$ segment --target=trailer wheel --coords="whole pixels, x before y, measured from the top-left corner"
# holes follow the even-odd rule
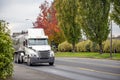
[[[16,60],[17,56],[16,53],[15,55],[14,53],[14,62],[17,63],[17,58]]]
[[[19,55],[20,64],[21,63],[23,63],[23,59],[24,53],[21,52]]]
[[[50,62],[49,65],[52,65],[50,66],[54,65],[54,62]]]
[[[20,63],[20,61],[18,53],[17,53],[15,54],[14,55],[14,62],[16,63]]]
[[[32,65],[30,57],[28,57],[27,60],[27,65],[30,66]]]

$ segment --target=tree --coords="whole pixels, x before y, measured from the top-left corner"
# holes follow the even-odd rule
[[[58,26],[58,22],[55,15],[56,14],[56,10],[55,10],[53,5],[55,4],[53,2],[51,6],[48,5],[50,4],[46,1],[42,4],[41,4],[39,8],[40,8],[41,12],[37,18],[37,20],[34,24],[34,27],[37,28],[43,28],[44,30],[46,35],[48,35],[50,42],[53,42],[57,45],[60,43],[64,41],[64,35],[63,33]],[[61,36],[62,34],[63,36]]]
[[[82,27],[83,31],[85,31],[86,34],[89,39],[94,42],[98,44],[99,44],[100,52],[102,55],[102,42],[106,40],[108,36],[109,32],[109,28],[108,17],[110,8],[110,4],[109,0],[78,0],[78,4],[79,6],[78,11],[80,16],[78,16],[77,20],[79,21]]]
[[[0,21],[0,79],[2,79],[2,80],[7,78],[8,77],[12,76],[13,68],[13,63],[12,65],[13,59],[13,54],[12,41],[10,37],[8,28],[6,27],[7,23],[5,21],[1,20]]]
[[[75,50],[75,45],[79,40],[79,39],[81,36],[81,29],[79,25],[78,25],[76,21],[77,13],[77,4],[76,6],[77,2],[74,0],[55,0],[55,5],[57,13],[57,16],[60,28],[62,29],[65,35],[68,42],[72,44],[73,48],[73,53]]]
[[[113,0],[113,8],[112,15],[111,16],[115,23],[119,25],[120,28],[120,0]]]

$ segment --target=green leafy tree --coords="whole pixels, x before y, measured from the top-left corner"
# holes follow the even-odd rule
[[[12,65],[13,59],[13,54],[12,41],[9,34],[9,31],[6,26],[7,24],[5,21],[1,20],[0,21],[0,80],[2,79],[2,80],[7,78],[11,76],[12,76],[13,68],[13,63]]]
[[[115,23],[119,25],[120,28],[120,0],[113,0],[113,8],[112,15],[111,16]]]
[[[72,52],[73,51],[74,53],[75,49],[75,45],[79,40],[79,39],[81,36],[81,29],[79,25],[76,20],[77,16],[77,5],[75,4],[77,4],[76,0],[55,0],[55,5],[57,13],[58,23],[60,27],[63,31],[65,35],[68,42],[72,44],[73,48]]]
[[[102,42],[106,40],[108,36],[109,32],[109,27],[108,18],[110,7],[110,1],[108,0],[78,0],[78,6],[79,4],[78,10],[79,16],[77,18],[78,22],[78,24],[79,22],[82,27],[83,31],[85,31],[86,34],[89,39],[94,42],[98,44],[99,44],[100,52],[102,55]]]

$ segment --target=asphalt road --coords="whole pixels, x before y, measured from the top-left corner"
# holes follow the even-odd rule
[[[120,80],[120,61],[107,60],[97,59],[80,58],[79,58],[56,58],[55,63],[55,65],[54,66],[50,66],[47,64],[38,64],[30,67],[25,65],[26,64],[21,65],[27,67],[33,70],[40,71],[53,74],[54,75],[62,76],[63,77],[72,80],[70,79],[75,80]]]
[[[25,65],[27,64],[14,64],[14,73],[11,79],[6,79],[9,80],[71,80],[69,78],[63,77],[58,75],[52,74],[45,72],[37,70],[32,69],[28,66]]]

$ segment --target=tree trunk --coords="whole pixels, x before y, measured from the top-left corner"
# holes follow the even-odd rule
[[[74,54],[75,50],[75,43],[72,43],[72,51]]]
[[[103,53],[102,44],[103,43],[99,43],[99,53],[102,54]]]

